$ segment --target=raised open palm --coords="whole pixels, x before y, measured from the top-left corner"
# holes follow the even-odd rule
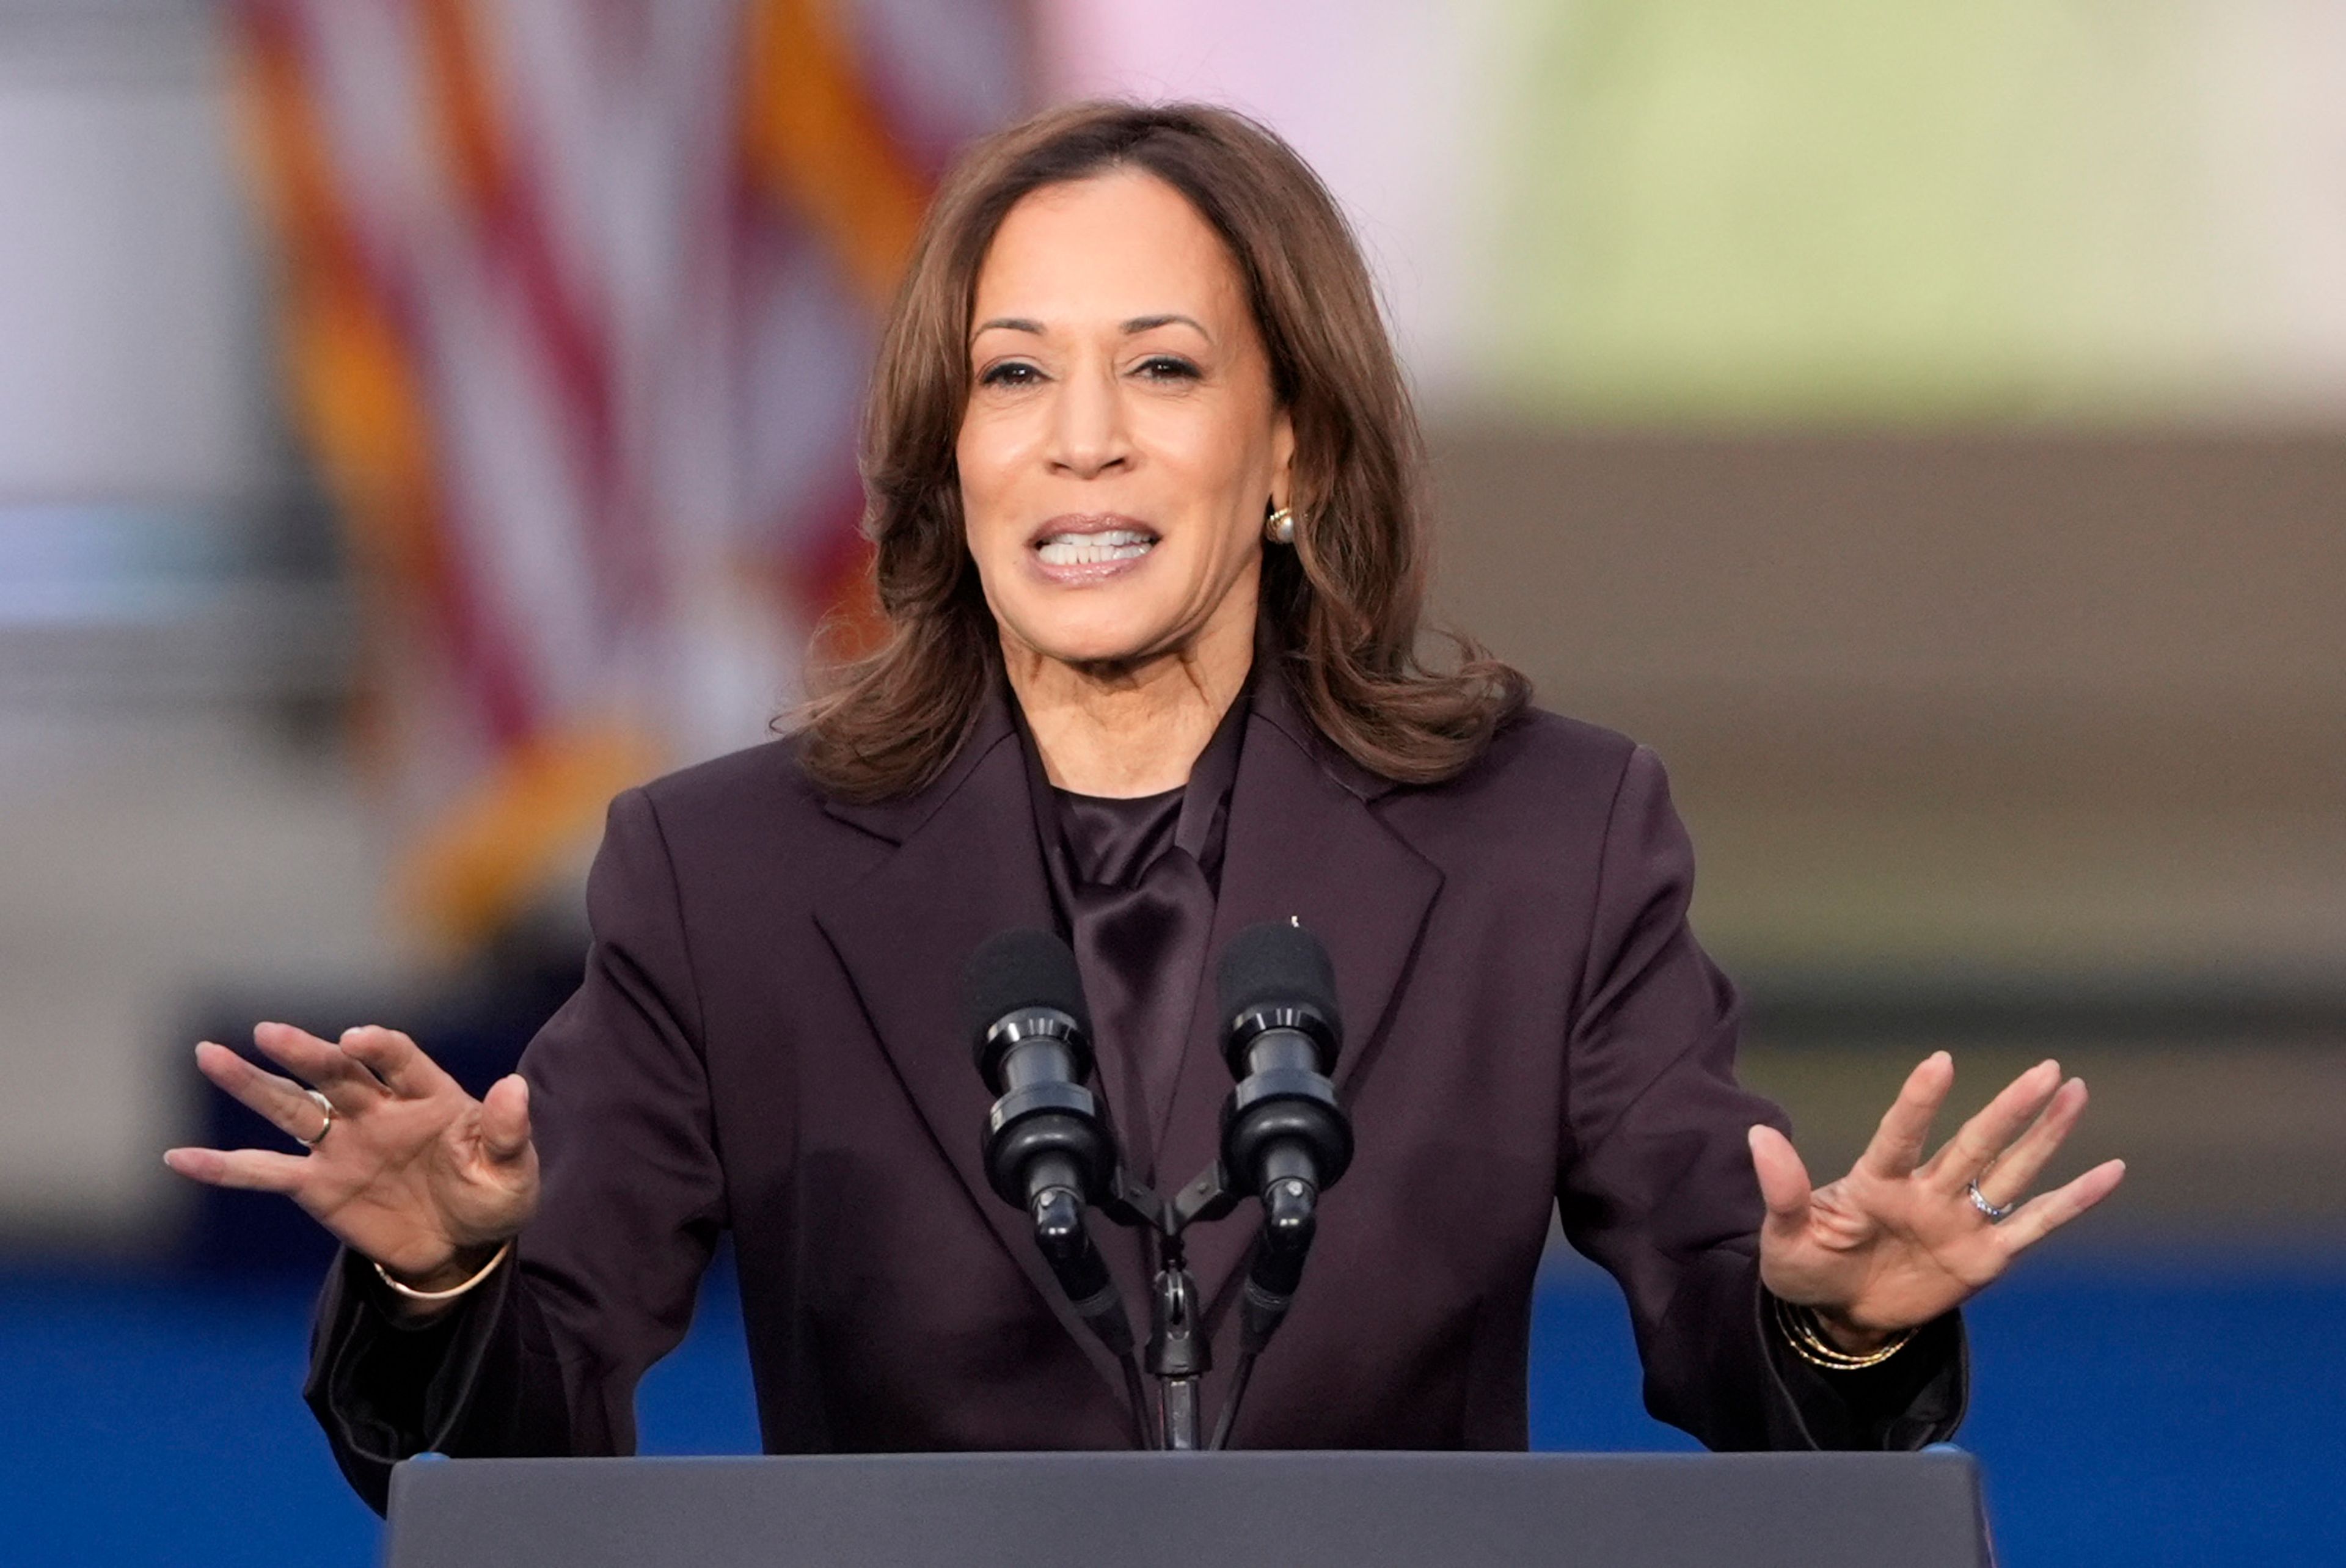
[[[420,1288],[432,1288],[462,1277],[528,1221],[537,1201],[539,1167],[530,1135],[526,1083],[508,1075],[476,1101],[403,1033],[380,1027],[353,1028],[333,1043],[282,1023],[262,1023],[254,1030],[257,1048],[302,1082],[267,1073],[225,1047],[208,1042],[196,1047],[199,1068],[220,1088],[308,1147],[302,1156],[259,1149],[174,1148],[163,1156],[173,1171],[212,1186],[283,1192],[349,1247]]]
[[[1761,1281],[1781,1300],[1810,1308],[1836,1339],[1859,1349],[1935,1319],[1999,1277],[2018,1254],[2108,1196],[2124,1176],[2124,1162],[2110,1159],[2051,1192],[2020,1202],[2078,1120],[2088,1098],[2082,1080],[2063,1080],[2057,1064],[2047,1060],[2014,1080],[1926,1161],[1923,1156],[1929,1131],[1953,1083],[1953,1060],[1941,1051],[1914,1068],[1860,1159],[1845,1176],[1816,1189],[1791,1142],[1770,1126],[1750,1129],[1751,1153],[1768,1212],[1760,1236]]]

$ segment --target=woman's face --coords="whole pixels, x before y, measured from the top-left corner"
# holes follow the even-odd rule
[[[1171,186],[1147,173],[1118,171],[1029,193],[1005,218],[978,273],[972,321],[972,390],[955,447],[969,546],[1005,642],[1066,664],[1127,663],[1187,649],[1211,628],[1250,648],[1267,504],[1286,504],[1293,432],[1272,393],[1270,367],[1235,264],[1219,237]]]

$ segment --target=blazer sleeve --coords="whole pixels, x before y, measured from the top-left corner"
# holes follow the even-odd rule
[[[1588,953],[1569,1028],[1558,1190],[1562,1224],[1572,1245],[1611,1272],[1625,1292],[1642,1362],[1647,1409],[1715,1450],[1918,1447],[1950,1437],[1962,1417],[1967,1391],[1967,1354],[1959,1314],[1948,1313],[1879,1369],[1828,1373],[1794,1355],[1770,1320],[1758,1271],[1758,1233],[1764,1211],[1747,1146],[1748,1128],[1761,1122],[1790,1132],[1783,1112],[1734,1080],[1740,1004],[1732,986],[1696,943],[1688,921],[1693,881],[1692,846],[1672,807],[1659,759],[1638,747],[1621,775],[1603,843]]]
[[[699,1279],[728,1216],[714,1135],[696,988],[673,869],[653,802],[638,789],[615,799],[586,891],[592,939],[582,985],[536,1035],[522,1058],[543,1179],[539,1210],[517,1241],[515,1258],[449,1313],[419,1329],[400,1326],[371,1264],[347,1253],[331,1272],[318,1308],[305,1394],[352,1485],[379,1512],[385,1504],[391,1464],[425,1449],[458,1457],[628,1454],[635,1449],[634,1391],[642,1372],[679,1341],[688,1326]]]

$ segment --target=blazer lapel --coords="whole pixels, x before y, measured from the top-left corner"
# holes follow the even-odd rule
[[[1438,870],[1380,822],[1370,803],[1392,787],[1331,751],[1297,710],[1282,679],[1262,678],[1232,792],[1209,960],[1156,1170],[1168,1196],[1218,1156],[1220,1106],[1232,1084],[1222,1058],[1216,975],[1221,953],[1234,933],[1258,921],[1296,919],[1323,942],[1332,962],[1346,1034],[1333,1080],[1347,1103],[1360,1077],[1385,1047],[1385,1022],[1443,879]],[[1188,1237],[1188,1257],[1205,1301],[1220,1304],[1254,1237],[1254,1207],[1249,1204],[1219,1222],[1200,1226]]]
[[[1114,1360],[1076,1318],[1035,1247],[1025,1215],[994,1196],[983,1170],[982,1141],[992,1096],[977,1074],[965,1032],[961,978],[969,955],[987,938],[1015,926],[1052,930],[1054,918],[1030,805],[1024,760],[999,691],[956,763],[938,783],[908,800],[874,806],[832,805],[831,813],[900,845],[876,871],[818,908],[816,919],[845,968],[884,1051],[937,1146],[960,1178],[974,1206],[1123,1403],[1124,1379]],[[1095,1238],[1112,1257],[1117,1249],[1096,1217]]]

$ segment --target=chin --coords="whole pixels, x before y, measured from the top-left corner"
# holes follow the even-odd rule
[[[1060,615],[1012,624],[1015,635],[1033,649],[1054,661],[1074,665],[1127,663],[1166,647],[1172,636],[1172,629],[1155,620],[1121,616],[1087,614],[1077,616]]]
[[[1164,647],[1162,640],[1143,636],[1092,636],[1030,639],[1030,645],[1044,656],[1058,663],[1079,666],[1129,664]]]

